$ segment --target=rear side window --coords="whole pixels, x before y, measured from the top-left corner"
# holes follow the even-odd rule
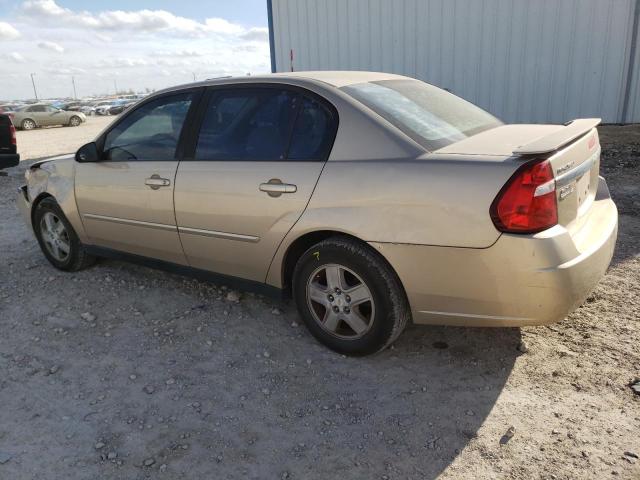
[[[343,87],[341,89],[387,120],[428,150],[436,150],[503,124],[499,120],[480,108],[444,90],[420,81],[419,80],[392,80],[362,83]]]
[[[271,161],[284,160],[295,115],[297,95],[289,91],[271,88],[255,89],[243,89],[220,91],[211,98],[199,135],[195,156],[195,160],[242,160]]]
[[[188,92],[159,98],[142,105],[130,114],[107,134],[103,150],[105,159],[115,161],[130,161],[134,160],[147,161],[162,161],[175,159],[176,150],[183,126],[193,98],[193,93]]]
[[[328,109],[323,105],[319,101],[304,97],[302,101],[297,117],[291,140],[291,143],[288,154],[288,158],[292,160],[324,160],[328,157],[334,138],[334,128],[332,116]]]

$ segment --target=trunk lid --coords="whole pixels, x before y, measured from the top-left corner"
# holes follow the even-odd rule
[[[471,159],[475,156],[482,160],[503,161],[507,158],[520,159],[524,162],[536,159],[546,159],[550,162],[556,181],[556,195],[558,210],[558,224],[569,228],[574,221],[587,213],[595,197],[598,186],[601,150],[597,131],[595,127],[600,121],[599,119],[579,119],[564,125],[505,125],[481,133],[433,152],[439,155],[463,156]]]
[[[585,215],[594,201],[598,187],[601,151],[597,130],[593,127],[590,132],[554,153],[548,158],[554,171],[556,182],[556,196],[558,208],[558,224],[568,227],[575,220]]]

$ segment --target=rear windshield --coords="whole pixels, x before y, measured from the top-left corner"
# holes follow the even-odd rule
[[[340,89],[380,115],[428,150],[436,150],[479,133],[501,125],[499,120],[480,108],[444,90],[417,80],[389,80],[349,85]]]

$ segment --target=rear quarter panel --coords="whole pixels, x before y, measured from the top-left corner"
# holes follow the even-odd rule
[[[273,265],[280,265],[289,245],[304,234],[320,230],[334,230],[352,235],[366,242],[423,245],[483,249],[495,244],[501,233],[494,227],[489,213],[490,205],[500,189],[523,161],[513,157],[470,157],[430,154],[410,159],[340,161],[331,159],[325,167],[309,204],[302,217],[289,233],[277,253]],[[277,268],[271,268],[267,282],[277,285],[281,282]]]

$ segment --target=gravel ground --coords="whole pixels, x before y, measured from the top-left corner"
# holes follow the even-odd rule
[[[319,346],[300,324],[292,305],[245,293],[237,300],[225,287],[115,261],[101,261],[95,267],[75,274],[60,273],[49,266],[13,204],[26,162],[0,178],[0,374],[0,479],[284,478],[449,479],[573,479],[640,479],[640,397],[628,386],[640,373],[640,166],[640,127],[602,127],[603,169],[621,212],[619,242],[611,269],[584,306],[557,325],[519,329],[474,329],[410,326],[392,348],[376,356],[358,359],[342,357]],[[83,127],[20,133],[19,144],[25,158],[43,156],[29,141],[48,134],[57,154],[82,144],[92,123]],[[83,136],[61,146],[55,134]]]

